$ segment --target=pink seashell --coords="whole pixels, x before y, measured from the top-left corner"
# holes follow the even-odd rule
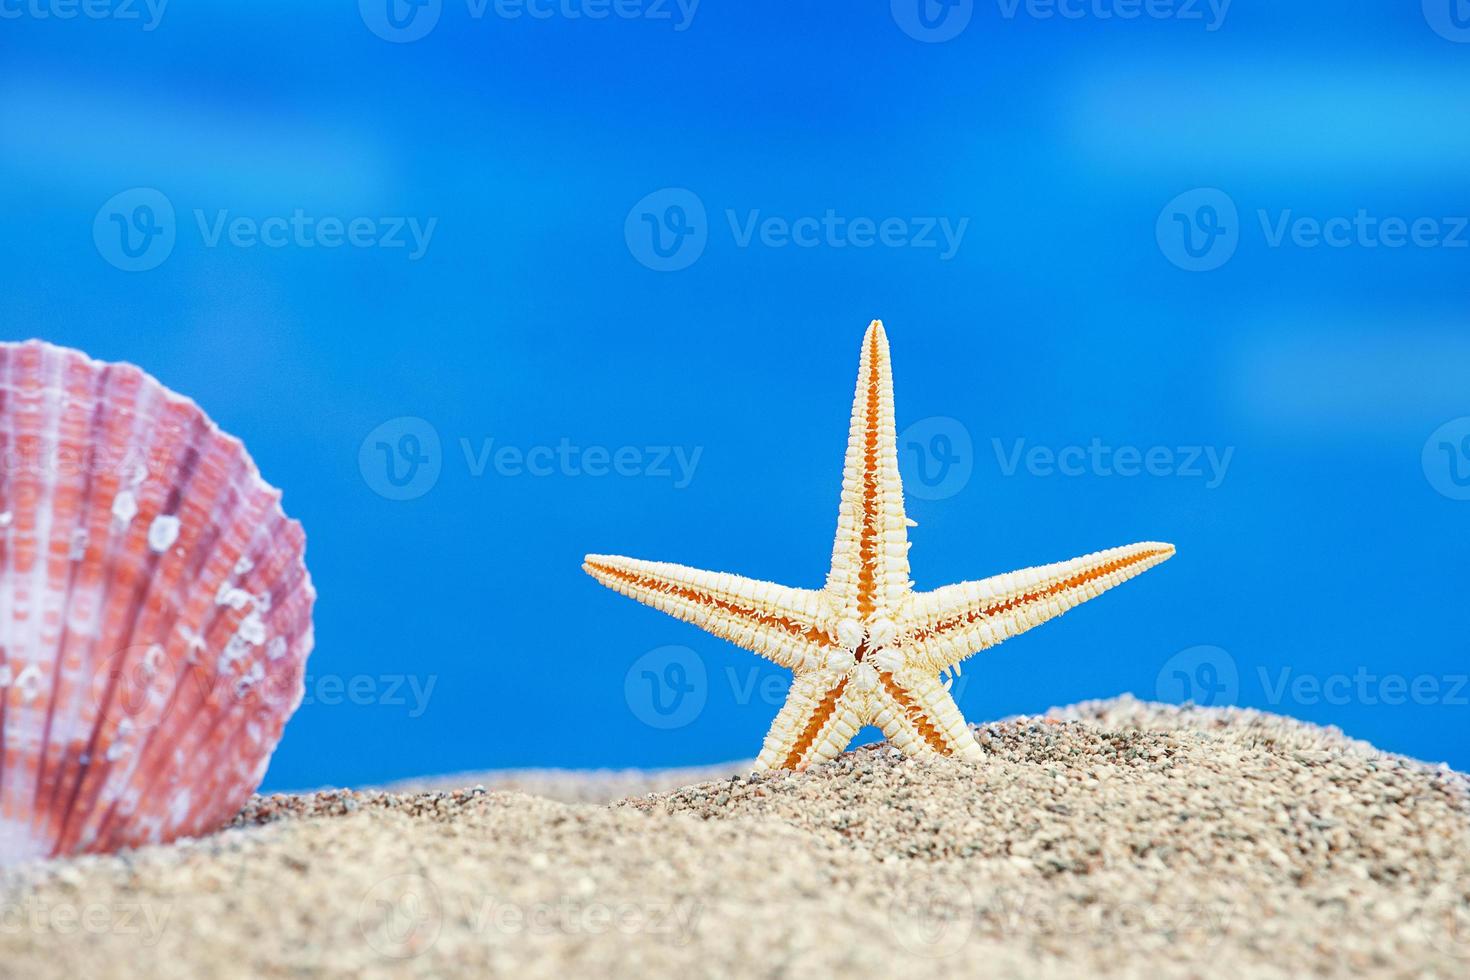
[[[199,407],[132,365],[100,363],[77,351],[32,341],[0,344],[0,865],[42,856],[105,851],[213,831],[229,821],[259,784],[286,721],[302,700],[304,663],[311,649],[314,591],[304,564],[304,532],[280,510],[280,492],[264,483],[240,441],[221,432]]]

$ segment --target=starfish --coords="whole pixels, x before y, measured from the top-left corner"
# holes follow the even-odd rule
[[[974,763],[983,755],[948,690],[962,660],[1037,625],[1170,558],[1176,549],[1168,543],[1144,542],[926,592],[915,592],[909,576],[907,527],[899,469],[889,349],[882,322],[874,320],[865,334],[850,426],[836,536],[827,581],[821,590],[796,588],[674,564],[613,556],[587,555],[582,568],[606,586],[788,668],[794,675],[787,699],[772,724],[754,768],[804,769],[840,755],[863,725],[874,724],[907,756],[952,756]]]

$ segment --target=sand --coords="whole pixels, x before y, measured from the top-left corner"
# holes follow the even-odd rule
[[[974,728],[988,755],[983,766],[904,760],[884,744],[857,750],[809,773],[726,776],[613,803],[571,802],[481,787],[427,793],[348,791],[254,798],[233,828],[208,838],[118,855],[32,864],[0,873],[0,970],[7,976],[426,976],[783,975],[1234,976],[1370,975],[1462,977],[1470,973],[1470,783],[1463,774],[1383,753],[1334,731],[1263,713],[1150,705],[1124,698]],[[496,780],[584,801],[669,784],[672,774],[578,776],[514,773]]]

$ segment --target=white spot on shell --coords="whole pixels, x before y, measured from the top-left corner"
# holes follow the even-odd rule
[[[151,550],[157,553],[161,553],[169,549],[176,541],[179,535],[180,527],[180,519],[175,515],[157,515],[148,529],[148,544]]]
[[[287,651],[287,644],[285,638],[281,636],[273,637],[267,647],[267,657],[273,661],[278,661],[286,655]]]
[[[0,513],[0,528],[7,528],[13,523],[13,514],[8,510]]]
[[[258,612],[252,610],[240,623],[236,634],[246,642],[254,646],[259,646],[265,642],[267,633],[265,625]]]
[[[130,523],[137,513],[138,507],[135,495],[129,490],[122,490],[115,496],[111,510],[114,519],[120,524],[125,526]]]
[[[149,678],[156,674],[163,661],[165,651],[161,644],[154,643],[146,650],[142,662],[143,668]]]
[[[79,528],[74,530],[72,535],[69,554],[69,559],[73,561],[80,561],[85,555],[88,542],[88,532],[84,529]]]
[[[219,605],[226,605],[233,609],[238,610],[242,609],[253,600],[253,596],[244,590],[237,587],[231,586],[227,583],[222,583],[216,595],[215,602]]]
[[[246,574],[254,568],[254,563],[247,557],[242,555],[235,564],[233,570],[233,574],[238,577]]]
[[[22,702],[28,704],[38,696],[42,682],[41,673],[35,664],[28,664],[14,680],[14,686],[20,690]]]

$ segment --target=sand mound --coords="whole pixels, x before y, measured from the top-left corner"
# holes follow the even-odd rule
[[[113,856],[32,865],[0,874],[0,970],[9,975],[287,976],[323,970],[334,973],[545,976],[627,974],[1010,974],[1027,976],[1298,975],[1313,972],[1463,976],[1470,967],[1470,794],[1465,776],[1386,754],[1327,730],[1255,712],[1169,708],[1123,698],[975,728],[989,756],[984,766],[906,761],[884,745],[861,749],[809,773],[736,776],[601,807],[476,788],[444,793],[337,792],[255,799],[233,829],[207,839]]]

